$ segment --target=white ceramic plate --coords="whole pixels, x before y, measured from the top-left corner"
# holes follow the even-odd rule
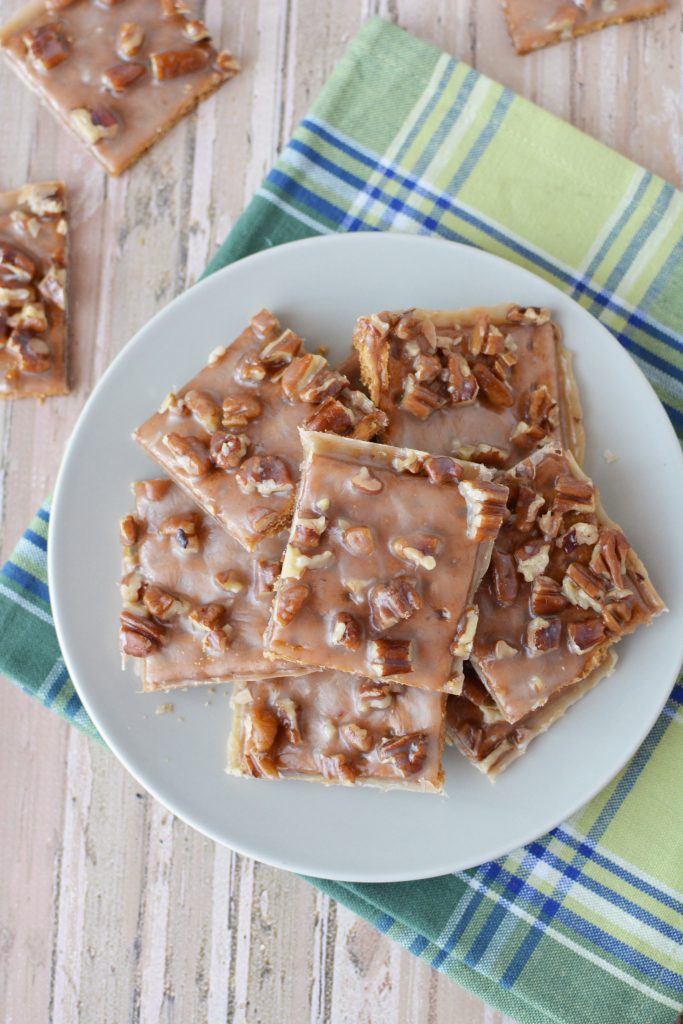
[[[614,776],[645,737],[670,692],[681,659],[683,462],[677,440],[660,404],[638,367],[601,325],[560,291],[523,269],[478,250],[435,239],[395,234],[348,234],[290,243],[247,258],[198,284],[157,315],[120,354],[92,394],[70,442],[55,492],[49,547],[49,576],[56,626],[69,671],[86,708],[111,748],[136,779],[169,809],[206,835],[243,853],[281,867],[328,878],[361,881],[392,881],[434,876],[497,857],[549,830],[587,801]],[[119,557],[117,519],[131,509],[130,481],[155,475],[155,468],[129,437],[171,389],[181,385],[203,365],[210,350],[235,338],[255,311],[266,305],[315,346],[328,345],[332,360],[346,356],[355,316],[365,312],[410,306],[452,308],[509,301],[551,307],[572,351],[585,411],[588,442],[587,470],[599,484],[608,512],[622,524],[672,611],[621,644],[618,670],[577,706],[493,785],[454,751],[447,751],[447,797],[235,779],[223,774],[230,704],[221,687],[213,696],[202,688],[170,696],[141,694],[132,668],[122,674],[117,646]],[[155,708],[166,699],[174,703],[175,713],[156,717]],[[619,461],[607,464],[604,449],[617,453]]]

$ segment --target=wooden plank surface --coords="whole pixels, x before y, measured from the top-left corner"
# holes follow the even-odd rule
[[[0,688],[0,774],[2,786],[0,862],[0,1017],[5,1023],[234,1022],[238,1024],[414,1024],[502,1024],[504,1019],[297,878],[231,854],[174,819],[139,788],[112,756],[6,685]],[[241,57],[245,71],[162,141],[123,180],[109,180],[2,65],[0,83],[5,129],[0,158],[0,190],[43,178],[63,177],[71,188],[73,229],[74,391],[69,397],[44,403],[0,403],[0,554],[6,558],[37,505],[53,485],[61,454],[84,401],[112,358],[149,317],[194,280],[238,216],[359,26],[369,15],[380,13],[428,41],[432,41],[679,185],[682,175],[680,8],[675,0],[669,13],[647,24],[627,26],[521,59],[513,55],[495,0],[207,0],[203,13],[214,34]],[[0,0],[2,21],[20,5],[16,0]]]

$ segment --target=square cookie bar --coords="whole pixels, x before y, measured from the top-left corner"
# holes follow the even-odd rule
[[[614,25],[645,18],[664,12],[668,6],[667,0],[500,0],[506,19],[509,33],[518,54],[523,54]]]
[[[285,536],[271,537],[256,556],[245,551],[212,518],[200,512],[183,491],[169,480],[156,479],[134,483],[135,514],[126,516],[121,522],[124,568],[121,590],[123,608],[120,618],[120,643],[123,654],[137,659],[145,691],[156,691],[240,678],[268,677],[293,671],[291,665],[266,659],[263,654],[263,633],[266,628],[275,580],[279,575]]]
[[[110,174],[119,175],[187,113],[240,69],[238,63],[229,52],[216,52],[205,24],[185,13],[184,4],[172,0],[66,0],[32,1],[13,16],[0,32],[0,43],[16,70],[65,126],[81,139]]]
[[[0,193],[0,398],[41,398],[67,393],[67,295],[68,225],[65,187],[60,182],[30,183],[16,191]]]
[[[248,777],[277,779],[287,778],[346,785],[360,784],[385,788],[403,788],[426,792],[440,792],[443,787],[442,753],[444,740],[445,695],[332,672],[324,672],[294,678],[237,684],[232,697],[233,717],[228,749],[228,773]]]
[[[430,690],[459,692],[462,682],[462,660],[469,655],[477,613],[472,600],[486,567],[505,509],[507,488],[491,481],[491,471],[480,465],[403,449],[302,430],[304,458],[295,514],[266,637],[267,650],[273,655],[307,666],[334,669],[367,677],[389,679]]]
[[[496,540],[489,570],[476,596],[479,616],[471,661],[506,721],[516,722],[544,703],[556,692],[587,677],[604,662],[611,644],[666,610],[643,565],[619,527],[605,515],[594,483],[580,470],[572,455],[552,441],[502,476],[510,491],[509,513]]]
[[[331,368],[323,356],[304,352],[302,339],[291,330],[283,330],[275,316],[263,309],[234,343],[213,351],[206,367],[177,392],[166,397],[159,411],[134,433],[140,444],[190,495],[248,550],[290,524],[302,452],[297,428],[301,426],[369,439],[381,429],[386,420],[363,393],[349,389],[347,377]]]
[[[591,689],[614,669],[617,659],[615,652],[610,650],[602,663],[579,682],[564,687],[553,694],[544,705],[537,708],[515,723],[506,722],[495,702],[471,668],[466,667],[463,689],[461,695],[448,697],[446,717],[447,742],[454,744],[463,755],[492,780],[525,752],[532,740],[546,731]]]
[[[548,310],[507,306],[456,311],[410,310],[362,317],[356,322],[353,343],[359,356],[362,380],[375,404],[389,417],[380,441],[475,461],[499,468],[513,465],[548,438],[558,439],[582,461],[584,445],[581,411],[569,353],[563,348],[559,328],[551,322]]]

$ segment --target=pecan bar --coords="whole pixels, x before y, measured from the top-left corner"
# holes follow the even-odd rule
[[[604,662],[612,643],[650,621],[666,608],[654,588],[643,565],[618,526],[606,516],[593,482],[580,470],[572,455],[551,441],[505,474],[502,480],[509,486],[509,514],[496,540],[488,572],[477,594],[479,620],[471,660],[506,721],[516,722],[543,704],[556,692],[587,677]]]
[[[17,191],[0,193],[0,398],[41,398],[67,393],[67,288],[68,226],[65,188],[60,182],[30,183]]]
[[[386,421],[363,393],[349,389],[347,377],[330,367],[323,356],[304,352],[302,339],[291,330],[283,330],[275,316],[263,309],[230,347],[214,349],[206,367],[176,394],[168,395],[157,412],[134,435],[147,452],[246,548],[251,549],[260,541],[290,525],[301,454],[297,426],[366,438],[374,436]]]
[[[270,537],[257,557],[245,551],[210,517],[202,514],[180,488],[169,480],[157,479],[134,483],[135,515],[127,515],[121,522],[124,570],[121,588],[120,646],[123,653],[137,659],[146,692],[219,681],[282,675],[292,671],[292,666],[264,658],[262,637],[267,624],[274,583],[279,574],[285,537]]]
[[[359,355],[362,379],[372,400],[388,416],[388,426],[379,439],[386,443],[423,449],[441,455],[451,455],[499,468],[512,466],[548,438],[559,439],[582,461],[584,445],[581,411],[568,353],[561,344],[560,332],[546,309],[504,306],[451,312],[414,309],[396,313],[386,312],[358,319],[353,344]]]
[[[90,147],[93,154],[110,174],[119,175],[178,121],[239,70],[239,65],[229,52],[216,52],[205,24],[188,14],[183,4],[172,0],[59,0],[32,0],[0,30],[0,43],[15,69],[65,126]]]
[[[331,671],[297,678],[244,683],[236,686],[232,699],[233,717],[228,747],[228,773],[248,777],[277,779],[289,778],[343,785],[363,784],[383,788],[404,788],[427,792],[440,792],[443,787],[442,753],[444,740],[445,695],[384,682],[378,682]]]
[[[504,11],[510,36],[518,54],[523,55],[535,50],[611,26],[645,18],[664,12],[668,6],[667,0],[500,0]]]
[[[493,543],[504,514],[508,488],[491,481],[492,472],[485,467],[410,450],[301,431],[304,459],[296,509],[266,638],[269,653],[308,666],[327,668],[368,677],[389,679],[430,690],[460,692],[463,661],[469,655],[478,616],[472,599],[488,563]]]
[[[602,663],[581,681],[564,687],[552,695],[545,704],[531,712],[515,723],[507,722],[488,692],[471,668],[466,667],[462,694],[448,696],[446,718],[446,732],[447,742],[453,743],[475,766],[492,780],[525,752],[532,740],[546,731],[589,691],[614,670],[617,658],[611,649]]]

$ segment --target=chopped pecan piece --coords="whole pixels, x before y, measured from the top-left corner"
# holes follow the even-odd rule
[[[266,368],[258,356],[252,352],[248,352],[243,355],[239,361],[235,371],[235,376],[237,381],[247,385],[260,382],[266,377]]]
[[[546,385],[535,386],[530,392],[527,404],[527,419],[531,424],[538,425],[547,424],[552,427],[557,427],[559,423],[559,412],[557,402]]]
[[[245,727],[248,750],[258,753],[266,753],[270,751],[275,741],[280,724],[277,715],[273,710],[263,707],[252,707],[247,712],[245,718]]]
[[[477,606],[469,606],[465,611],[457,624],[456,631],[450,646],[450,652],[454,657],[466,659],[470,657],[478,623],[479,612]]]
[[[198,607],[189,612],[189,619],[194,625],[203,630],[210,631],[218,629],[224,624],[226,616],[226,610],[224,606],[216,602],[212,602]]]
[[[168,621],[185,610],[186,606],[185,602],[177,598],[173,595],[156,586],[147,586],[144,591],[143,600],[144,604],[150,613],[154,617],[163,621]]]
[[[378,756],[381,761],[391,761],[401,773],[405,775],[414,774],[420,770],[424,764],[427,754],[427,733],[415,731],[406,734],[383,738],[378,745]]]
[[[622,632],[631,619],[633,614],[633,604],[627,599],[608,601],[602,609],[602,618],[608,632],[619,635]]]
[[[185,553],[196,553],[199,549],[199,539],[197,535],[197,518],[193,513],[169,517],[162,522],[159,527],[159,533],[163,536],[168,536],[173,538],[178,548]]]
[[[242,759],[241,767],[244,772],[255,778],[265,778],[276,779],[280,777],[276,760],[268,754],[249,753],[245,753]]]
[[[526,582],[531,582],[544,573],[548,565],[550,545],[540,539],[530,541],[520,546],[514,553],[518,571]]]
[[[346,785],[354,784],[358,774],[357,770],[344,754],[339,753],[332,755],[327,755],[323,754],[319,755],[319,760],[321,772],[324,778],[330,781],[339,781]]]
[[[126,546],[132,546],[137,542],[139,534],[139,525],[138,521],[133,515],[129,514],[122,518],[119,525],[121,543]]]
[[[280,563],[261,559],[257,561],[256,574],[256,583],[258,596],[262,596],[273,592],[275,588],[275,584],[280,574],[281,567]]]
[[[530,424],[525,421],[519,421],[516,425],[510,436],[510,442],[517,447],[523,450],[531,450],[536,447],[546,437],[546,433],[540,425],[536,424]]]
[[[413,372],[416,379],[420,384],[429,384],[436,380],[441,372],[442,368],[441,362],[438,356],[420,352],[415,358],[413,364]]]
[[[147,618],[144,618],[128,610],[123,610],[120,615],[120,622],[123,630],[135,632],[149,640],[152,646],[151,649],[159,646],[164,638],[164,628],[158,624]]]
[[[201,20],[195,19],[186,19],[183,28],[185,35],[194,43],[205,41],[210,39],[210,33],[207,27]]]
[[[48,327],[48,322],[46,312],[44,306],[40,303],[26,303],[18,313],[9,318],[7,322],[9,327],[31,332],[36,333],[44,333]]]
[[[523,484],[519,488],[515,504],[515,527],[521,532],[529,532],[534,525],[538,515],[545,503],[545,500],[542,494],[538,494],[532,489]]]
[[[280,331],[280,324],[276,317],[267,309],[263,309],[257,314],[252,317],[250,323],[254,332],[259,338],[264,339]]]
[[[571,622],[567,624],[567,644],[570,651],[578,655],[586,653],[605,640],[605,625],[599,617],[582,622]]]
[[[494,374],[504,381],[508,379],[512,369],[518,361],[517,354],[511,350],[507,350],[495,356],[492,368]]]
[[[275,710],[279,721],[285,731],[287,741],[292,744],[297,745],[302,742],[302,737],[299,725],[297,707],[292,699],[288,697],[282,697],[275,702]]]
[[[196,421],[210,434],[216,432],[221,422],[221,411],[218,405],[208,393],[192,389],[184,395],[182,400],[185,407],[189,410]]]
[[[425,420],[436,410],[444,406],[446,400],[431,388],[417,382],[416,378],[411,374],[406,377],[404,394],[400,402],[400,408],[404,409],[420,420]]]
[[[288,328],[276,338],[266,343],[261,349],[260,356],[261,361],[272,369],[283,367],[290,364],[295,356],[299,356],[303,343],[302,339]]]
[[[479,541],[494,539],[497,535],[507,510],[508,489],[504,485],[488,481],[478,480],[464,480],[459,483],[459,490],[466,502],[467,508],[467,536],[474,540]]]
[[[561,636],[562,624],[559,619],[550,620],[540,617],[534,617],[528,624],[526,634],[526,644],[528,652],[532,656],[559,649]]]
[[[412,645],[410,641],[392,638],[380,638],[369,642],[369,669],[375,676],[384,677],[408,673],[411,671],[412,661]]]
[[[549,541],[556,538],[562,524],[562,515],[556,511],[550,510],[538,517],[538,525],[545,539]]]
[[[289,625],[300,611],[310,594],[310,587],[305,583],[290,579],[282,579],[277,591],[274,609],[274,615],[277,622],[283,626]]]
[[[477,462],[490,467],[501,468],[506,464],[508,456],[508,452],[497,447],[484,443],[480,443],[475,445],[460,445],[457,449],[456,453],[459,458],[464,460]]]
[[[591,523],[577,522],[571,526],[569,530],[560,538],[555,542],[568,554],[572,554],[578,546],[585,545],[594,545],[598,539],[598,527]]]
[[[595,508],[595,495],[593,485],[588,481],[578,480],[570,474],[559,474],[555,482],[555,496],[553,502],[553,511],[563,514],[570,512],[593,512]]]
[[[120,583],[120,592],[123,605],[132,606],[140,605],[145,587],[144,582],[139,572],[134,570],[125,574]]]
[[[33,300],[35,294],[33,288],[29,286],[24,287],[11,283],[2,281],[2,278],[0,274],[0,307],[7,308],[18,308]]]
[[[62,268],[58,268],[50,267],[47,272],[38,285],[38,289],[42,296],[50,301],[63,310],[66,308],[66,271]]]
[[[24,253],[19,249],[8,243],[0,241],[0,278],[8,282],[30,283],[36,271],[35,263]]]
[[[436,567],[436,560],[434,556],[438,551],[441,543],[437,537],[422,534],[409,537],[397,537],[391,543],[391,549],[398,558],[430,571]]]
[[[290,472],[284,460],[276,456],[270,455],[255,455],[245,460],[241,465],[236,475],[237,482],[244,494],[251,494],[255,492],[263,496],[288,493],[293,489],[293,483]]]
[[[281,516],[278,512],[262,506],[256,506],[247,510],[247,517],[250,525],[255,533],[266,533],[277,526]]]
[[[84,107],[75,109],[70,112],[70,120],[73,127],[85,142],[89,144],[95,144],[104,139],[109,139],[116,135],[119,129],[119,123],[116,116],[105,106],[99,105],[90,109]]]
[[[337,371],[330,368],[325,357],[315,354],[304,354],[291,362],[281,377],[281,382],[284,394],[292,401],[316,404],[329,397],[336,397],[348,384],[348,379]]]
[[[175,433],[165,434],[162,440],[164,444],[169,450],[174,458],[175,468],[192,477],[200,477],[208,473],[212,465],[206,445],[199,438],[192,436],[185,436]]]
[[[146,73],[146,69],[144,65],[138,63],[128,62],[124,62],[112,66],[105,71],[102,76],[102,81],[104,86],[113,92],[118,93],[122,92]]]
[[[231,595],[236,595],[244,590],[245,585],[239,574],[234,570],[225,570],[214,573],[214,581],[222,590]]]
[[[299,547],[308,548],[315,548],[320,544],[320,540],[327,527],[327,518],[323,515],[315,517],[309,513],[308,515],[300,514],[295,526],[292,538],[292,542]]]
[[[344,612],[340,612],[335,615],[332,623],[331,636],[331,642],[336,645],[344,647],[354,651],[359,649],[362,637],[362,633],[360,625],[354,617],[348,613]]]
[[[337,399],[329,396],[320,405],[313,414],[304,421],[302,425],[304,429],[322,432],[331,432],[342,435],[349,433],[354,427],[354,418],[350,410]]]
[[[29,183],[21,188],[19,198],[20,204],[27,206],[30,211],[38,217],[55,214],[60,214],[64,212],[64,200],[58,187],[51,183]]]
[[[157,81],[164,81],[188,74],[204,68],[208,64],[210,56],[209,51],[198,46],[190,48],[155,52],[149,54],[152,72],[154,77]]]
[[[233,638],[233,627],[229,624],[225,624],[217,629],[209,630],[202,639],[201,647],[204,653],[211,657],[217,657],[223,654],[227,648],[231,645]]]
[[[562,592],[561,585],[550,576],[540,575],[533,580],[530,601],[530,607],[534,615],[543,617],[558,614],[567,607],[567,600]]]
[[[349,746],[359,751],[367,753],[373,748],[373,738],[369,731],[356,723],[348,723],[340,727],[340,733]]]
[[[372,532],[368,527],[362,526],[346,528],[342,534],[342,542],[344,546],[352,555],[365,556],[372,554],[375,549],[375,544]]]
[[[502,605],[511,605],[517,597],[519,586],[519,581],[513,557],[509,554],[494,549],[491,560],[492,589],[498,603]]]
[[[217,467],[225,470],[236,469],[241,465],[247,453],[250,442],[248,436],[244,434],[238,434],[222,431],[216,431],[211,438],[209,448],[210,458]]]
[[[256,397],[243,392],[239,394],[228,395],[223,399],[222,410],[222,425],[226,428],[238,428],[247,426],[248,422],[259,417],[263,409],[260,402]]]
[[[48,370],[52,364],[52,353],[47,343],[41,339],[35,337],[27,331],[15,329],[10,336],[6,346],[7,351],[12,353],[17,359],[18,367],[24,373],[42,373]]]
[[[518,649],[512,646],[503,640],[498,640],[495,644],[493,650],[493,656],[495,660],[501,660],[516,656],[519,652]]]
[[[160,501],[165,497],[169,490],[172,482],[168,479],[153,479],[144,481],[143,485],[145,496],[151,501]]]
[[[69,50],[63,34],[63,25],[59,22],[50,22],[23,33],[22,38],[29,58],[36,68],[42,71],[48,71],[65,61],[69,55]]]
[[[119,51],[123,57],[128,58],[136,56],[142,46],[144,39],[144,30],[140,24],[133,22],[125,22],[120,25],[117,36],[117,46]]]
[[[381,632],[391,628],[401,620],[405,620],[422,608],[422,599],[417,589],[412,581],[404,577],[399,577],[393,580],[374,585],[368,593],[368,602],[370,613],[371,624],[374,629]]]
[[[159,644],[154,640],[131,627],[122,625],[120,631],[120,637],[119,642],[121,652],[132,657],[142,658],[146,657],[158,649]]]
[[[624,535],[619,531],[601,527],[596,544],[591,556],[590,567],[596,574],[610,578],[616,587],[621,588],[625,587],[626,558],[630,547]]]
[[[383,486],[382,482],[371,474],[366,466],[362,466],[358,473],[351,478],[352,485],[357,489],[370,494],[374,494],[378,493],[382,490]]]
[[[577,562],[568,565],[562,584],[562,591],[569,602],[583,609],[592,609],[600,614],[605,596],[604,585],[598,576],[589,568]]]
[[[429,478],[434,484],[442,484],[447,482],[454,483],[458,483],[461,479],[463,475],[463,468],[453,459],[447,456],[430,457],[424,459],[424,467]]]
[[[392,705],[393,699],[393,694],[390,685],[370,680],[363,680],[360,684],[357,696],[357,702],[359,711],[365,713],[371,709],[384,710]]]
[[[215,55],[213,65],[217,70],[225,74],[229,74],[233,75],[239,72],[241,66],[239,62],[229,50],[222,50]]]
[[[484,363],[476,363],[472,369],[480,389],[488,401],[492,404],[499,407],[511,407],[514,402],[514,395],[508,383],[497,376]]]
[[[507,311],[506,319],[512,323],[519,323],[529,325],[540,326],[550,321],[550,310],[539,307],[528,307],[524,308],[514,305]]]

